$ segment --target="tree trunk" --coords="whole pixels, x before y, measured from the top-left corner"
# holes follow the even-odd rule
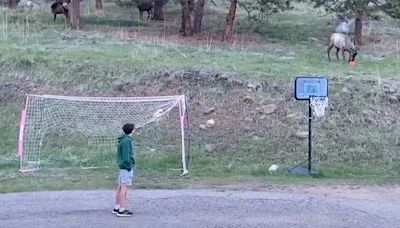
[[[152,20],[158,20],[163,21],[164,19],[163,12],[163,8],[164,0],[156,0],[154,3],[154,11],[153,15]]]
[[[96,0],[95,3],[95,8],[99,10],[102,10],[103,9],[102,0]]]
[[[238,0],[232,0],[231,3],[228,15],[227,16],[225,25],[224,30],[222,41],[229,40],[230,40],[233,34],[233,30],[234,20],[236,12],[236,8],[237,6]]]
[[[189,5],[190,13],[192,13],[195,9],[195,5],[196,7],[195,2],[195,0],[189,0],[188,3],[189,1]]]
[[[193,35],[193,31],[191,21],[191,17],[189,3],[190,0],[181,0],[182,8],[182,25],[180,32],[181,32],[183,36],[191,36]]]
[[[362,15],[358,15],[356,18],[355,23],[354,40],[356,46],[359,47],[362,45]]]
[[[71,0],[71,2],[69,6],[69,11],[68,9],[70,25],[72,29],[77,29],[81,28],[80,19],[80,0]]]
[[[201,33],[201,30],[202,20],[204,12],[205,0],[198,0],[196,6],[194,15],[193,28],[193,32],[196,33]]]
[[[8,3],[9,8],[15,8],[17,4],[16,0],[9,0]]]

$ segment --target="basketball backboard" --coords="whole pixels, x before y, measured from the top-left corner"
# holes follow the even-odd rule
[[[322,76],[314,77],[302,76],[298,76],[300,77],[296,77],[294,90],[295,98],[298,100],[309,100],[311,96],[312,98],[313,96],[320,97],[327,97],[328,95],[328,82],[327,78]]]

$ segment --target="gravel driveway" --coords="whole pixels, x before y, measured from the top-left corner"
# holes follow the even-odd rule
[[[399,201],[387,200],[378,197],[345,197],[337,194],[315,193],[315,191],[302,192],[280,190],[246,191],[207,189],[185,189],[181,190],[135,190],[131,192],[129,201],[134,213],[134,217],[118,218],[110,212],[113,205],[114,193],[108,190],[90,191],[67,191],[22,193],[0,194],[0,228],[23,227],[31,228],[38,227],[48,228],[53,227],[61,228],[66,227],[163,227],[273,227],[363,227],[400,227],[400,206]]]

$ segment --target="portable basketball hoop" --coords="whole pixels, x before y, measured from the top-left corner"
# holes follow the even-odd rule
[[[294,89],[294,95],[297,100],[309,100],[309,129],[308,136],[309,140],[308,159],[293,168],[289,169],[289,172],[300,174],[308,174],[310,175],[318,173],[312,169],[312,122],[313,116],[320,118],[325,115],[325,110],[328,104],[328,82],[327,78],[323,76],[315,77],[308,77],[300,76],[296,77]],[[308,167],[306,169],[300,166],[306,162],[308,162]]]

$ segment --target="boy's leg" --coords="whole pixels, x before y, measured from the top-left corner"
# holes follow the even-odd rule
[[[121,205],[121,199],[120,195],[121,189],[121,177],[119,173],[118,172],[117,186],[115,196],[115,205],[112,212],[113,214],[117,214],[117,213],[121,206],[120,203]]]
[[[121,203],[120,195],[121,187],[122,186],[118,185],[116,193],[116,205],[120,205]]]
[[[114,208],[112,212],[115,214],[117,213],[121,206],[120,203],[121,202],[120,197],[121,186],[119,184],[116,190],[115,197],[115,204]]]
[[[121,208],[125,208],[125,206],[127,202],[127,196],[126,198],[128,191],[128,187],[126,186],[122,186],[121,185],[120,190],[121,188],[119,197],[120,201],[120,206]]]
[[[133,185],[132,184],[132,175],[133,171],[132,170],[129,172],[126,170],[120,170],[120,189],[118,197],[120,205],[120,207],[118,211],[117,216],[125,217],[128,216],[132,216],[132,212],[129,211],[125,209],[125,207],[127,203],[127,195],[129,186]]]

